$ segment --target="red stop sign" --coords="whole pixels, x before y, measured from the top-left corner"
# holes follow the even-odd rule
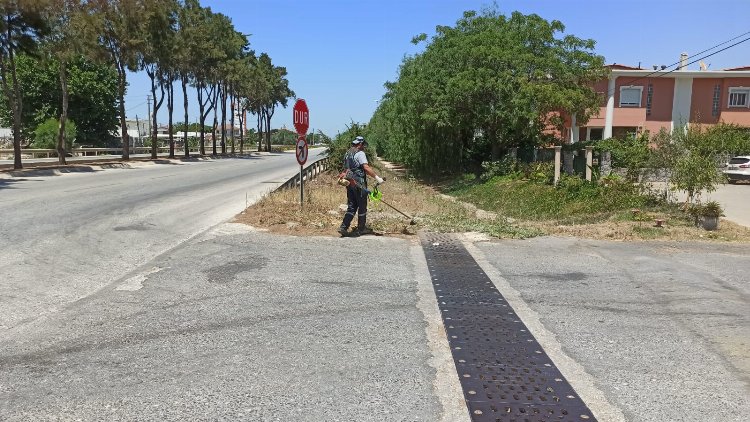
[[[293,110],[293,120],[294,126],[298,135],[306,135],[309,127],[309,112],[308,108],[304,99],[298,99],[295,103]]]

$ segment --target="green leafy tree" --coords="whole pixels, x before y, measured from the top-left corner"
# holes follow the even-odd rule
[[[649,171],[655,172],[664,183],[668,189],[687,192],[687,202],[692,203],[701,192],[710,192],[715,191],[717,185],[724,182],[725,178],[719,170],[720,141],[699,126],[692,126],[685,130],[676,130],[672,133],[662,129],[651,141],[652,145],[648,167]]]
[[[90,61],[80,57],[69,58],[66,65],[66,83],[68,87],[68,118],[77,122],[77,143],[82,145],[107,146],[118,125],[117,88],[117,74],[111,66]],[[22,90],[22,98],[25,105],[21,116],[24,136],[30,140],[33,136],[33,129],[51,117],[58,117],[62,114],[63,96],[62,87],[59,80],[60,62],[54,58],[44,58],[21,55],[16,58],[17,68],[17,77]],[[0,118],[4,123],[11,120],[10,112],[3,102],[0,106]]]
[[[68,151],[72,150],[72,145],[76,137],[76,126],[74,122],[69,119],[63,127],[65,131],[64,139],[66,143],[62,151],[58,148],[59,136],[59,120],[56,118],[50,118],[38,126],[34,132],[32,147],[40,149],[57,149],[59,154],[64,154]]]
[[[687,194],[687,202],[692,203],[696,195],[701,192],[712,192],[716,190],[716,186],[726,180],[723,176],[717,169],[715,160],[713,156],[702,156],[687,150],[686,152],[677,158],[672,169],[671,182],[676,190],[685,191]]]
[[[146,72],[149,77],[151,86],[151,95],[154,101],[153,106],[153,113],[150,117],[153,130],[151,134],[151,157],[156,160],[158,150],[157,135],[158,129],[157,114],[164,102],[166,86],[172,83],[169,73],[169,69],[173,61],[173,49],[176,43],[177,11],[180,5],[174,0],[153,0],[145,3],[144,16],[144,43],[139,55],[138,67]]]
[[[31,53],[36,52],[41,38],[48,32],[49,28],[43,14],[46,6],[45,2],[40,0],[17,0],[0,2],[0,87],[8,109],[10,112],[13,134],[14,162],[14,169],[22,168],[21,154],[23,98],[21,85],[18,79],[16,71],[16,58],[19,53]]]
[[[424,52],[404,59],[396,82],[386,84],[387,91],[370,122],[370,138],[391,158],[405,163],[422,173],[434,173],[442,169],[457,170],[478,165],[489,157],[498,158],[503,149],[524,144],[538,144],[546,141],[542,135],[546,128],[562,125],[561,113],[576,113],[582,122],[598,107],[599,98],[592,85],[606,75],[602,57],[593,53],[594,41],[564,34],[564,25],[557,20],[547,21],[536,15],[526,15],[516,12],[507,18],[493,9],[480,13],[467,11],[454,27],[438,26],[435,35],[428,41],[424,33],[412,41],[417,44],[426,42]]]
[[[127,71],[137,71],[139,54],[145,49],[145,42],[144,25],[145,19],[145,5],[149,0],[88,0],[86,4],[88,8],[88,16],[92,18],[85,27],[88,31],[92,31],[99,42],[99,46],[106,60],[114,66],[118,76],[118,101],[120,124],[122,135],[123,159],[129,159],[129,138],[127,132],[125,98],[127,83]]]

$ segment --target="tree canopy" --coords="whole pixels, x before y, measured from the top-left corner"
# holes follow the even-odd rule
[[[548,142],[544,135],[546,130],[562,126],[561,112],[576,113],[579,121],[585,121],[593,109],[598,106],[599,98],[592,85],[606,75],[603,58],[593,53],[595,42],[564,34],[564,25],[556,20],[548,21],[534,14],[525,15],[518,12],[506,17],[493,9],[480,13],[469,11],[453,26],[438,26],[432,39],[423,34],[412,39],[415,44],[426,43],[424,52],[403,59],[397,81],[386,84],[387,91],[368,125],[368,134],[382,155],[404,163],[416,170],[425,173],[466,169],[499,154],[502,149],[515,146]]]
[[[98,63],[78,57],[69,61],[67,67],[70,98],[68,118],[76,124],[76,143],[82,145],[107,146],[118,126],[117,93],[117,76],[114,70],[108,65]],[[17,59],[17,76],[23,89],[22,133],[26,139],[31,139],[38,125],[53,117],[57,118],[60,114],[62,92],[58,78],[59,61],[52,59],[43,59],[21,54]],[[4,101],[0,106],[0,118],[3,124],[8,124],[11,120],[10,111]]]
[[[21,147],[28,144],[37,126],[51,117],[59,119],[58,151],[63,165],[65,153],[65,123],[69,119],[77,124],[77,142],[95,145],[113,144],[123,146],[123,158],[129,158],[129,139],[124,129],[120,142],[110,142],[117,126],[126,126],[128,71],[146,71],[151,81],[150,96],[153,100],[152,135],[156,140],[157,112],[165,99],[171,127],[175,103],[174,84],[177,80],[182,87],[184,116],[181,121],[198,121],[200,125],[200,151],[205,154],[204,135],[210,130],[216,132],[219,125],[217,111],[221,109],[221,122],[234,121],[235,113],[243,120],[245,110],[258,114],[258,133],[270,145],[270,120],[277,106],[286,107],[289,98],[295,96],[286,77],[286,68],[273,64],[270,55],[263,53],[258,55],[249,48],[248,35],[237,31],[229,17],[201,5],[200,0],[13,0],[0,4],[0,86],[0,119],[13,126],[16,168],[21,168]],[[196,90],[200,116],[189,118],[188,86]],[[170,138],[170,156],[174,156],[175,139]],[[231,131],[231,152],[234,152],[234,131]],[[152,157],[156,157],[157,143],[153,142]],[[212,110],[214,114],[212,125],[207,121]],[[241,152],[244,133],[240,134]]]

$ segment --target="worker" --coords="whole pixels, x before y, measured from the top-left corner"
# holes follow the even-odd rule
[[[369,165],[364,149],[367,145],[366,141],[362,136],[358,136],[351,142],[351,147],[346,153],[344,157],[344,167],[346,175],[345,177],[348,182],[347,188],[347,210],[338,232],[343,236],[349,235],[348,230],[356,212],[357,214],[357,229],[350,234],[356,236],[373,233],[372,229],[366,226],[368,193],[367,190],[367,174],[376,180],[378,184],[383,183],[384,179],[377,175],[375,173]]]

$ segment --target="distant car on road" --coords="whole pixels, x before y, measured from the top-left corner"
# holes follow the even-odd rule
[[[730,159],[726,166],[725,170],[722,172],[727,176],[729,184],[733,184],[741,180],[750,180],[750,156],[737,156]]]

